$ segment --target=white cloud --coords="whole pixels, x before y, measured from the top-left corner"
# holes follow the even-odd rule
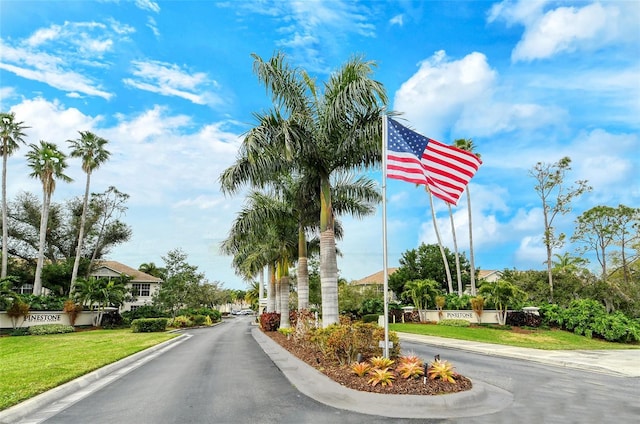
[[[160,7],[158,3],[150,0],[135,0],[135,5],[139,8],[143,10],[147,10],[152,12],[159,13],[160,11]]]
[[[220,103],[221,99],[210,89],[218,87],[216,81],[210,80],[206,74],[202,72],[198,72],[191,74],[181,69],[177,65],[156,61],[134,61],[132,64],[134,68],[132,72],[137,79],[131,78],[127,78],[122,81],[127,85],[143,90],[153,92],[167,96],[174,96],[183,98],[197,104],[205,105],[203,104],[215,105]]]
[[[400,14],[395,16],[388,22],[392,25],[404,26],[403,25],[403,16],[404,15]]]
[[[640,17],[640,9],[631,2],[602,3],[596,2],[579,7],[560,7],[544,12],[545,1],[520,1],[516,3],[507,0],[493,6],[489,14],[488,21],[504,20],[508,25],[521,24],[526,28],[523,36],[512,52],[513,62],[548,58],[561,53],[597,49],[606,45],[638,38],[637,22]]]

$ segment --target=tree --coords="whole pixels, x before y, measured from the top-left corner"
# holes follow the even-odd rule
[[[505,325],[508,306],[524,300],[527,294],[521,290],[516,286],[514,284],[504,280],[499,280],[495,282],[486,282],[481,285],[478,292],[484,297],[486,301],[492,303],[495,307],[497,311],[497,316],[499,325]]]
[[[549,300],[553,303],[553,287],[552,260],[553,250],[564,245],[565,236],[562,232],[556,235],[553,225],[553,221],[558,214],[564,215],[571,211],[571,201],[591,189],[586,180],[576,181],[575,186],[565,187],[564,182],[566,174],[571,168],[571,158],[564,157],[557,162],[550,164],[539,162],[529,171],[529,175],[536,180],[535,189],[542,202],[542,206],[544,222],[544,231],[543,240],[546,250],[546,259],[549,288]]]
[[[91,259],[91,264],[104,253],[105,246],[112,244],[114,240],[127,241],[131,235],[131,229],[119,220],[120,216],[127,210],[126,202],[130,196],[117,190],[114,186],[110,186],[104,193],[93,194],[94,199],[91,203],[91,208],[99,212],[100,218],[96,224],[96,240]]]
[[[404,299],[409,299],[418,310],[425,310],[431,300],[435,304],[435,297],[441,294],[438,282],[430,279],[421,279],[419,280],[413,280],[406,282],[404,290],[401,296]]]
[[[56,186],[56,178],[68,182],[73,180],[63,173],[67,167],[66,155],[59,150],[55,144],[42,141],[40,141],[40,145],[30,144],[31,150],[27,155],[27,162],[32,171],[30,177],[41,179],[43,190],[43,198],[41,218],[38,259],[35,276],[33,294],[40,295],[42,291],[41,273],[44,261],[44,253],[49,209],[51,198]]]
[[[388,283],[390,288],[399,296],[403,293],[406,282],[413,280],[417,280],[428,279],[437,281],[440,287],[443,291],[447,291],[448,287],[446,271],[441,256],[440,250],[438,244],[432,244],[426,245],[423,243],[416,249],[410,249],[403,253],[399,261],[400,267],[392,274],[389,277]],[[469,275],[469,264],[463,253],[460,257],[460,261],[462,273],[463,283],[468,283]],[[445,256],[449,265],[453,266],[455,259],[453,254],[448,248],[444,247]]]
[[[472,296],[476,296],[476,283],[475,278],[476,274],[474,253],[473,244],[473,227],[472,220],[471,197],[468,184],[465,189],[467,198],[467,203],[469,227],[469,251],[470,255],[469,259],[470,263],[470,276],[471,292]],[[458,139],[454,141],[455,147],[468,151],[473,153],[475,147],[472,139]],[[480,154],[476,153],[476,156],[480,158]]]
[[[319,176],[321,210],[320,217],[320,272],[321,278],[323,327],[338,322],[337,269],[335,234],[335,220],[331,192],[331,176],[337,171],[370,168],[381,161],[381,118],[387,98],[382,84],[371,78],[374,64],[356,57],[349,61],[325,83],[323,91],[304,70],[290,67],[282,53],[278,53],[266,62],[254,54],[254,70],[260,81],[272,95],[274,107],[270,113],[257,116],[259,124],[248,133],[240,150],[240,161],[234,169],[224,173],[220,180],[227,191],[235,191],[240,185],[248,182],[259,187],[271,181],[274,174],[313,171]]]
[[[138,268],[138,270],[147,274],[160,278],[165,279],[166,277],[166,269],[158,266],[153,262],[149,262],[147,263],[142,263]]]
[[[432,215],[432,220],[437,241],[445,271],[445,274],[447,283],[448,293],[452,293],[453,291],[452,278],[450,269],[450,265],[445,252],[445,248],[442,241],[437,224],[435,210],[432,193],[429,190],[427,186],[425,186],[425,190],[426,190],[429,196],[431,213]]]
[[[92,276],[88,278],[79,278],[72,294],[75,300],[83,305],[99,308],[96,317],[94,323],[97,327],[101,325],[102,318],[107,307],[120,307],[128,298],[130,291],[127,285],[131,279],[123,274],[118,277],[112,278],[96,277]]]
[[[175,249],[170,251],[162,258],[164,262],[167,271],[166,278],[153,300],[154,305],[161,307],[165,310],[170,311],[172,318],[175,318],[177,311],[181,308],[185,306],[189,297],[197,288],[204,279],[204,274],[198,272],[198,267],[187,263],[187,255],[180,249]]]
[[[24,138],[25,136],[23,130],[30,127],[25,127],[22,122],[16,122],[14,113],[0,113],[0,137],[2,140],[1,152],[3,160],[2,177],[2,238],[1,267],[0,278],[5,278],[7,275],[7,266],[8,250],[7,246],[8,240],[7,199],[6,189],[7,171],[7,158],[19,148],[20,143],[25,144]]]
[[[82,159],[82,168],[86,175],[86,180],[82,211],[76,252],[71,279],[71,291],[73,289],[78,273],[84,238],[86,218],[88,206],[90,189],[90,181],[92,173],[96,169],[109,158],[110,154],[104,147],[108,141],[88,131],[81,131],[79,139],[69,141],[71,149],[70,157],[77,157]]]

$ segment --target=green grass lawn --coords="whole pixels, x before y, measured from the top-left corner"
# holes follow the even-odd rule
[[[98,330],[54,335],[7,337],[0,337],[0,411],[57,386],[135,353],[177,336],[173,333],[134,333],[129,329],[122,330]]]
[[[613,343],[597,339],[592,339],[562,330],[546,330],[538,329],[524,332],[520,332],[486,327],[457,327],[429,324],[421,324],[406,323],[402,324],[390,324],[389,329],[393,331],[474,341],[522,347],[549,350],[589,350],[634,349],[640,348],[639,344],[631,344]]]

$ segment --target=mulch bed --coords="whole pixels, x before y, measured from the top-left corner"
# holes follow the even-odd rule
[[[455,377],[455,383],[438,380],[426,379],[426,385],[422,377],[415,379],[407,379],[397,376],[392,386],[373,386],[367,383],[368,377],[360,377],[353,373],[348,366],[340,366],[337,362],[328,360],[320,351],[304,347],[292,338],[289,339],[284,335],[276,331],[264,333],[301,360],[318,370],[343,386],[356,390],[375,393],[413,395],[438,395],[465,391],[472,388],[472,384],[469,379],[461,375]]]

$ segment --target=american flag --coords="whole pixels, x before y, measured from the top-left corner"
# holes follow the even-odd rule
[[[472,153],[428,138],[407,128],[390,118],[387,118],[387,177],[414,183],[426,185],[434,196],[448,203],[455,205],[470,180],[475,174],[482,162],[477,156]]]

